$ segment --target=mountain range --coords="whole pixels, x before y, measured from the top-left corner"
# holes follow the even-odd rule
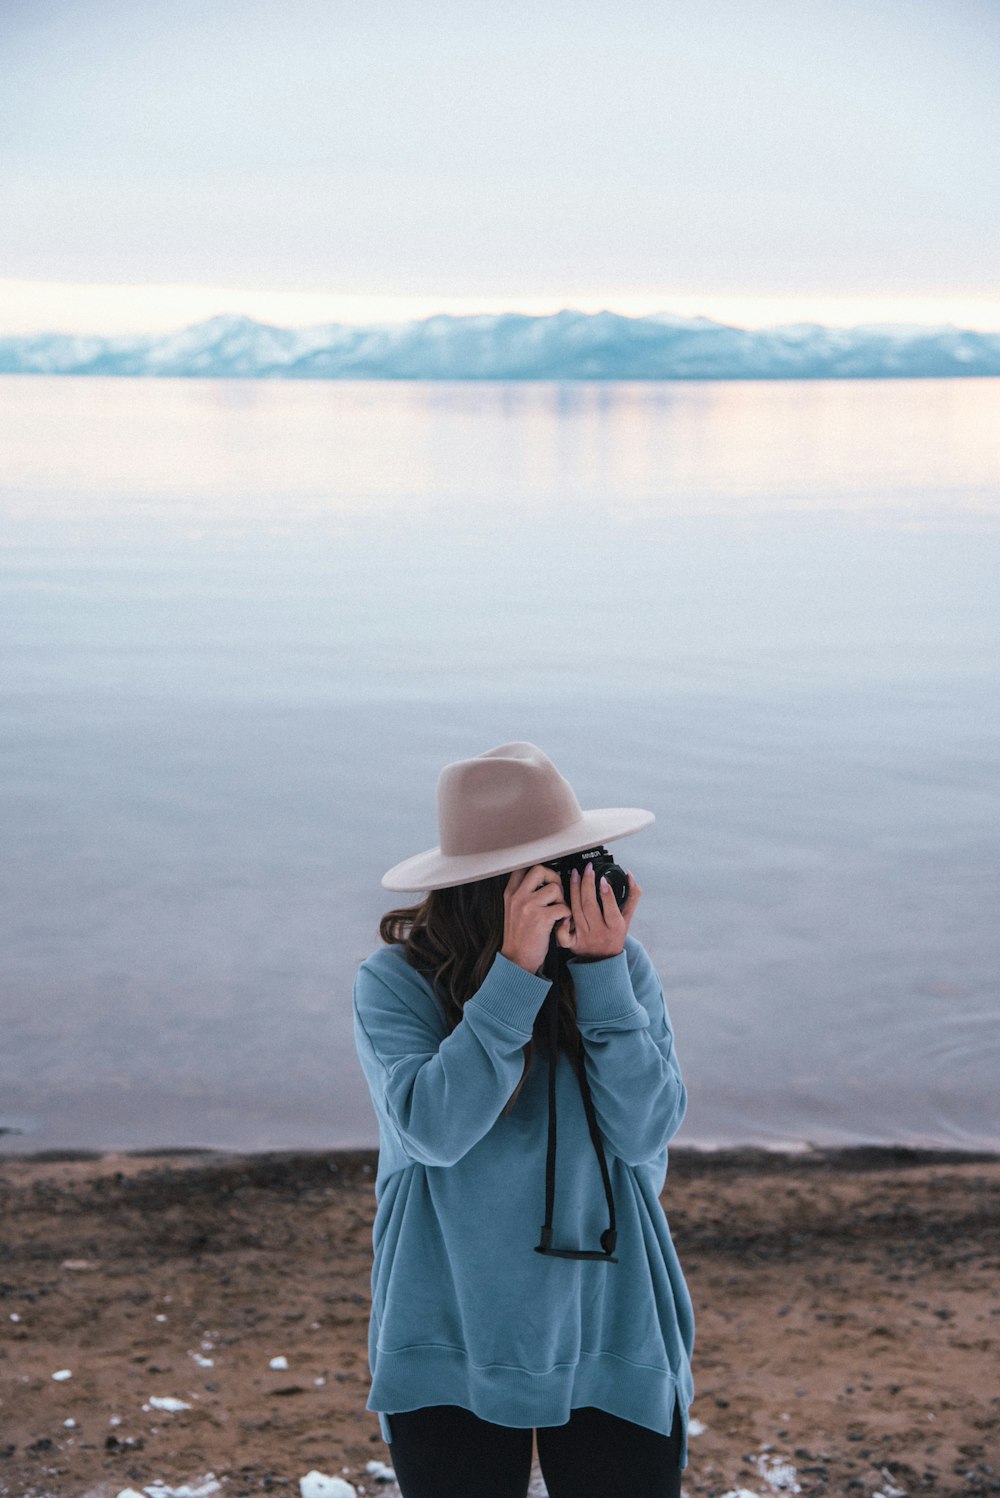
[[[844,329],[803,322],[750,331],[702,317],[686,318],[663,313],[636,319],[605,311],[594,314],[565,310],[544,317],[514,313],[462,316],[441,314],[411,322],[362,326],[333,324],[290,330],[237,315],[221,315],[172,334],[112,337],[47,334],[0,338],[0,373],[156,377],[457,380],[662,380],[967,377],[1000,375],[1000,333],[966,330],[950,325],[868,324]]]

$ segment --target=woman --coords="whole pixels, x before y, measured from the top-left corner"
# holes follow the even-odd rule
[[[661,986],[644,948],[628,932],[642,889],[614,865],[600,881],[592,864],[612,864],[601,845],[651,824],[652,813],[629,807],[583,812],[570,786],[537,746],[514,742],[444,768],[437,786],[440,846],[395,865],[381,881],[388,889],[427,892],[421,903],[389,912],[380,923],[384,945],[362,964],[355,983],[355,1037],[380,1127],[369,1348],[372,1382],[368,1408],[378,1412],[403,1498],[525,1498],[530,1475],[533,1430],[549,1498],[676,1498],[686,1463],[693,1310],[659,1199],[666,1175],[667,1146],[687,1107]],[[564,879],[558,860],[578,866]]]

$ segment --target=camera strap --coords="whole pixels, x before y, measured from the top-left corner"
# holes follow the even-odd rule
[[[600,1235],[601,1251],[553,1248],[552,1243],[556,1166],[557,1123],[556,1112],[556,1075],[558,1056],[558,991],[555,982],[547,996],[549,1039],[548,1120],[545,1222],[541,1230],[541,1240],[535,1251],[545,1255],[573,1259],[603,1260],[614,1263],[620,1262],[614,1256],[617,1235],[614,1202],[609,1172],[585,1069],[583,1050],[574,1065],[581,1093],[591,1141],[598,1160],[609,1213],[609,1228]],[[557,943],[553,932],[550,942],[549,964],[554,972],[558,971]]]

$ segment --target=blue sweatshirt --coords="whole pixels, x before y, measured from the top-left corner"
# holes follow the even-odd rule
[[[367,1408],[379,1413],[382,1436],[391,1443],[391,1413],[437,1404],[460,1405],[489,1421],[519,1428],[566,1424],[574,1407],[592,1406],[669,1435],[676,1401],[682,1420],[682,1466],[686,1466],[693,1337],[692,1305],[659,1198],[666,1179],[668,1144],[684,1117],[686,1099],[661,986],[644,947],[629,935],[623,953],[597,962],[571,962],[587,1075],[607,1158],[616,1208],[618,1263],[552,1258],[535,1253],[544,1217],[549,1065],[539,1046],[519,1097],[506,1118],[501,1113],[523,1073],[523,1048],[551,984],[498,954],[478,992],[465,1003],[462,1020],[450,1034],[431,984],[407,964],[401,945],[382,946],[360,966],[354,989],[355,1036],[380,1128],[369,1349],[372,1383]],[[558,1142],[553,1244],[595,1250],[609,1217],[598,1163],[588,1131],[578,1080],[567,1057],[560,1051],[557,1069]]]

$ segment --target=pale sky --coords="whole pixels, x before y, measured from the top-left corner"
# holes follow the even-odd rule
[[[159,0],[24,0],[0,6],[0,331],[157,331],[230,310],[278,322],[383,321],[444,311],[664,310],[740,323],[916,321],[1000,328],[1000,7],[995,0],[571,0],[363,0]]]

